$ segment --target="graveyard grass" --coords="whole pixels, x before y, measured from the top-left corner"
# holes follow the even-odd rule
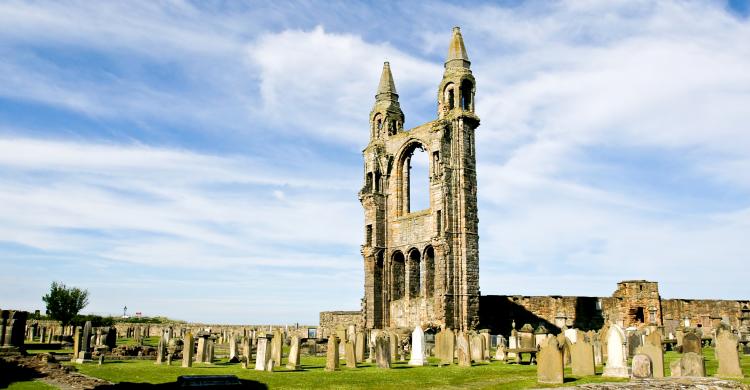
[[[153,360],[106,361],[102,366],[95,364],[75,365],[81,373],[118,383],[122,382],[155,384],[173,382],[181,375],[208,375],[233,374],[244,380],[255,381],[265,384],[271,389],[314,388],[331,389],[368,389],[372,388],[387,389],[427,388],[523,389],[555,386],[537,384],[536,379],[536,366],[509,364],[494,361],[488,364],[475,364],[472,368],[448,367],[435,367],[437,360],[430,358],[430,367],[412,367],[400,362],[394,364],[392,370],[383,370],[366,363],[355,369],[348,369],[342,364],[341,370],[334,372],[324,372],[325,357],[314,357],[302,356],[302,371],[291,371],[278,366],[273,373],[259,372],[252,369],[242,369],[240,364],[230,364],[224,359],[211,364],[194,364],[192,368],[181,368],[181,361],[174,361],[172,366],[155,365]],[[624,381],[601,376],[602,366],[596,368],[599,375],[579,378],[573,377],[567,367],[565,387],[588,383]],[[718,368],[713,348],[704,348],[703,353],[706,360],[707,375],[713,376]],[[750,356],[742,356],[742,367],[746,377],[742,382],[750,385]],[[669,363],[681,355],[668,351],[665,355],[665,374],[669,376]]]

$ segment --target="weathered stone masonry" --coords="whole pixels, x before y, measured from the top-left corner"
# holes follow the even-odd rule
[[[479,304],[476,172],[474,132],[480,122],[474,111],[475,82],[459,28],[454,28],[443,78],[438,89],[438,119],[407,131],[403,129],[404,115],[401,110],[389,64],[385,63],[370,120],[370,142],[364,150],[364,184],[359,194],[365,216],[364,243],[361,250],[364,259],[365,277],[364,315],[366,328],[406,327],[413,328],[416,324],[464,329],[477,326]],[[416,149],[425,150],[429,159],[429,208],[425,210],[412,210],[409,197],[411,158]]]

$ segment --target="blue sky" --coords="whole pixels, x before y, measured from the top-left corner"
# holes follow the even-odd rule
[[[747,1],[628,1],[355,3],[351,2],[0,2],[0,308],[43,309],[41,297],[54,279],[90,290],[92,314],[117,314],[125,304],[133,312],[215,323],[316,323],[319,310],[358,310],[362,293],[362,213],[356,194],[362,183],[361,151],[368,141],[367,122],[383,61],[390,61],[408,128],[432,119],[452,25],[461,26],[477,82],[477,111],[483,122],[477,132],[481,289],[483,294],[610,295],[619,280],[639,278],[659,281],[663,297],[747,299],[750,223],[750,29]]]

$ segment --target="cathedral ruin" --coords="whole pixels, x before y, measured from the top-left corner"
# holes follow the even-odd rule
[[[459,329],[475,328],[479,320],[479,287],[475,140],[474,133],[480,122],[474,111],[475,82],[460,30],[454,27],[443,77],[437,92],[438,119],[407,130],[403,128],[404,119],[389,64],[385,62],[370,119],[370,142],[364,150],[364,184],[359,193],[365,216],[365,239],[362,248],[365,270],[364,320],[366,328],[405,327],[412,328],[422,324]],[[412,156],[417,151],[425,151],[429,160],[429,208],[415,210],[410,198],[412,178]]]

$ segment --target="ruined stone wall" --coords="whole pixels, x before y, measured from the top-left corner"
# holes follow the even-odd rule
[[[364,318],[361,311],[327,311],[323,312],[320,312],[320,318],[319,337],[325,337],[336,332],[337,328],[342,328],[346,329],[351,324],[355,325],[358,329],[362,329],[364,325]]]
[[[692,327],[700,327],[704,329],[704,332],[709,332],[718,326],[719,322],[724,321],[728,322],[732,327],[737,328],[741,325],[743,309],[747,309],[750,304],[750,301],[746,300],[735,301],[729,300],[709,300],[687,299],[663,299],[661,302],[665,328],[665,332],[673,332],[678,327],[687,325]],[[686,325],[685,321],[686,317],[688,321]]]

